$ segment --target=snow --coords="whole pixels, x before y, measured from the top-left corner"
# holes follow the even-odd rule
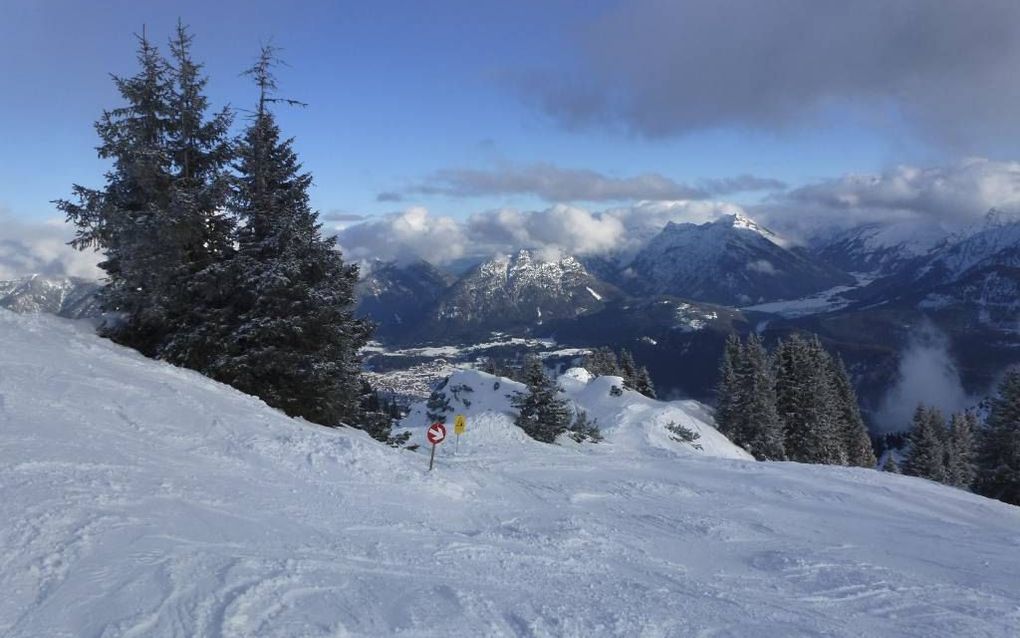
[[[857,281],[854,285],[841,285],[810,295],[797,299],[777,301],[742,307],[741,310],[762,312],[779,315],[788,318],[794,318],[835,311],[844,308],[850,304],[850,300],[845,297],[846,293],[863,287],[874,281],[875,277],[871,275],[862,273],[852,273]]]
[[[590,287],[586,286],[586,290],[591,294],[594,299],[598,301],[602,301],[603,297]]]
[[[47,636],[690,636],[1016,636],[1020,631],[1020,509],[922,480],[864,470],[723,458],[655,439],[655,422],[666,409],[686,416],[710,444],[710,415],[699,405],[607,396],[606,381],[571,370],[562,381],[571,397],[593,410],[608,434],[599,445],[545,445],[516,437],[508,427],[484,434],[483,411],[472,414],[456,455],[453,435],[439,447],[436,472],[427,473],[427,451],[393,451],[352,430],[330,430],[287,418],[257,400],[182,369],[156,363],[93,336],[89,325],[47,316],[0,312],[0,633],[8,638]]]

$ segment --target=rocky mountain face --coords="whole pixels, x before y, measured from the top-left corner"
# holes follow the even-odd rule
[[[455,283],[444,293],[432,316],[434,323],[450,327],[484,327],[498,330],[513,326],[534,324],[539,325],[551,320],[577,317],[602,309],[608,300],[619,295],[615,289],[592,276],[578,260],[570,256],[550,261],[543,260],[531,251],[522,250],[512,255],[502,255],[478,265]]]
[[[431,315],[444,292],[452,282],[452,277],[427,262],[419,260],[408,264],[400,264],[389,262],[379,262],[372,264],[364,272],[358,286],[358,313],[371,318],[377,325],[377,335],[382,338],[399,335],[421,322],[423,317]]]
[[[21,313],[48,313],[74,319],[99,316],[100,312],[96,295],[101,286],[96,282],[75,278],[61,278],[32,275],[21,279],[0,281],[0,307]]]
[[[670,223],[638,253],[626,272],[636,289],[647,295],[667,294],[699,301],[739,306],[783,299],[794,299],[836,286],[853,283],[853,279],[844,272],[816,260],[804,252],[791,248],[783,239],[743,215],[727,215],[715,221],[699,225]]]
[[[937,225],[912,222],[898,222],[889,224],[871,223],[856,226],[814,240],[811,252],[817,260],[846,272],[889,275],[897,272],[913,261],[924,256],[949,237],[949,233]]]

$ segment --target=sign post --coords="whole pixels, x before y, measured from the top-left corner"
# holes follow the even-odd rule
[[[432,448],[430,457],[429,472],[433,469],[436,446],[444,440],[446,436],[446,427],[440,422],[436,422],[431,425],[426,432],[427,440],[432,444]]]
[[[459,452],[459,443],[460,437],[466,430],[466,419],[465,415],[456,415],[454,423],[454,431],[457,436],[456,441],[456,451]]]

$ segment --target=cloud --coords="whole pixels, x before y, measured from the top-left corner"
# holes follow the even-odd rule
[[[655,173],[648,173],[630,177],[613,177],[591,170],[561,168],[545,162],[524,166],[505,166],[495,170],[485,170],[461,168],[443,169],[432,174],[424,183],[410,189],[414,193],[443,195],[455,197],[470,197],[500,195],[531,195],[550,202],[589,201],[595,202],[649,199],[681,199],[702,198],[707,195],[704,191],[690,187]]]
[[[561,69],[539,69],[509,74],[511,83],[529,101],[570,129],[598,126],[620,127],[653,138],[727,126],[774,130],[801,125],[823,114],[858,112],[876,120],[905,121],[936,141],[966,146],[1020,133],[1020,74],[1020,4],[1012,0],[985,0],[981,2],[932,2],[928,0],[862,0],[850,3],[834,0],[715,0],[711,2],[677,2],[669,0],[636,0],[606,11],[574,34],[573,62]]]
[[[489,170],[462,168],[450,168],[436,171],[420,184],[407,189],[406,193],[458,197],[505,196],[525,195],[533,196],[551,203],[656,200],[662,201],[704,199],[716,194],[784,188],[785,184],[778,180],[747,175],[718,179],[704,180],[697,186],[691,186],[656,173],[647,173],[626,177],[611,176],[593,170],[562,168],[546,162],[520,166],[507,164]],[[378,201],[399,201],[400,194],[387,192],[377,195]]]
[[[539,251],[548,256],[558,254],[583,255],[617,254],[626,255],[636,250],[671,221],[700,223],[716,219],[719,215],[741,212],[741,207],[732,204],[703,200],[684,200],[667,202],[646,202],[600,211],[590,211],[581,207],[557,204],[542,210],[528,211],[506,208],[476,213],[461,221],[449,217],[433,215],[423,208],[416,207],[349,227],[338,234],[338,241],[347,255],[356,260],[376,259],[406,261],[422,258],[434,263],[446,263],[466,257],[483,258],[524,248]]]
[[[783,181],[771,178],[764,178],[746,174],[734,177],[703,180],[699,183],[703,189],[715,195],[724,195],[742,192],[780,190],[787,188],[787,184]]]
[[[339,210],[333,210],[319,216],[323,221],[334,222],[357,222],[367,220],[366,216],[355,213],[349,213]]]
[[[962,411],[972,404],[962,386],[958,370],[949,351],[948,337],[930,322],[924,322],[912,334],[911,341],[901,354],[896,384],[884,398],[875,417],[880,429],[885,432],[901,431],[909,428],[913,414],[919,404],[935,407],[946,413]]]
[[[13,279],[33,274],[52,276],[71,276],[97,280],[103,274],[96,266],[102,258],[101,254],[89,250],[82,252],[70,248],[66,243],[74,236],[71,228],[60,220],[34,223],[17,220],[8,210],[0,208],[0,225],[4,230],[4,237],[0,241],[0,279]]]
[[[748,270],[762,274],[773,275],[777,274],[777,270],[773,264],[767,260],[762,259],[751,262],[746,265]]]
[[[376,197],[376,201],[381,202],[399,202],[403,201],[403,197],[400,193],[388,191],[379,193]]]
[[[1020,162],[1007,162],[978,158],[971,158],[949,165],[923,168],[904,164],[878,173],[848,174],[838,178],[822,180],[769,198],[766,204],[755,208],[755,212],[771,225],[788,230],[792,228],[843,227],[861,223],[915,222],[955,228],[975,221],[993,207],[1009,213],[1020,213]]]
[[[435,263],[443,263],[455,260],[463,256],[468,248],[468,240],[460,223],[449,217],[431,215],[425,208],[413,207],[401,213],[394,213],[354,225],[342,230],[337,236],[339,244],[348,258],[363,261],[378,259],[385,261],[407,261],[419,258]]]

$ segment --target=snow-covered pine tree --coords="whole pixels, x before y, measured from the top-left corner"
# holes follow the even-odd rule
[[[830,357],[830,374],[836,402],[835,406],[838,420],[838,427],[842,431],[848,464],[854,466],[874,468],[877,462],[869,434],[861,415],[857,397],[841,356]]]
[[[581,443],[588,441],[595,443],[601,442],[603,437],[597,424],[597,420],[590,419],[585,411],[577,409],[574,419],[570,427],[570,435],[576,442]]]
[[[584,358],[583,367],[594,376],[615,376],[620,374],[619,369],[619,363],[616,355],[608,346],[595,349]]]
[[[991,409],[984,429],[979,437],[977,491],[983,495],[1016,505],[1020,505],[1020,371],[1010,371],[999,386],[997,396],[992,400]]]
[[[561,390],[556,382],[547,376],[540,359],[530,355],[525,362],[523,369],[524,381],[527,387],[526,391],[515,393],[511,400],[513,406],[520,411],[514,423],[535,440],[548,443],[553,443],[558,435],[569,430],[573,419],[568,402],[559,396]]]
[[[143,32],[138,38],[137,62],[140,70],[133,76],[112,78],[125,105],[104,112],[95,125],[101,142],[97,150],[101,159],[112,160],[112,167],[105,174],[106,183],[102,190],[73,185],[74,201],[60,199],[54,203],[77,228],[71,246],[81,250],[91,249],[103,251],[105,259],[99,264],[106,274],[107,282],[100,294],[101,307],[110,315],[99,331],[104,335],[153,357],[167,332],[164,308],[159,301],[163,293],[153,284],[151,273],[163,271],[168,259],[164,234],[171,219],[170,208],[173,177],[173,158],[168,141],[172,127],[172,83],[168,63]]]
[[[657,397],[650,375],[646,367],[643,366],[638,369],[635,379],[635,385],[634,389],[641,394],[649,398],[656,399]]]
[[[449,399],[444,391],[449,382],[449,377],[442,379],[431,393],[426,403],[426,416],[430,423],[445,423],[448,415],[453,412]]]
[[[208,118],[209,101],[204,94],[207,79],[201,75],[202,66],[194,61],[191,54],[193,37],[180,21],[170,44],[170,112],[167,145],[173,161],[173,177],[170,186],[169,218],[164,236],[167,252],[173,257],[160,265],[160,270],[152,272],[152,281],[157,282],[168,325],[167,340],[159,345],[157,357],[205,372],[219,351],[225,308],[232,290],[226,265],[233,253],[233,219],[224,213],[231,180],[227,170],[232,159],[232,149],[229,137],[232,115],[226,107]]]
[[[831,379],[829,358],[816,337],[807,339],[795,334],[780,343],[775,354],[776,386],[776,406],[784,426],[786,455],[791,460],[810,463],[845,464],[847,459],[845,446],[837,421],[835,393]]]
[[[910,448],[902,471],[906,474],[940,482],[946,482],[945,451],[945,443],[946,437],[944,417],[939,410],[919,405],[914,414],[910,436]]]
[[[753,333],[743,345],[736,374],[741,386],[737,407],[738,421],[734,443],[741,446],[759,460],[786,460],[783,426],[777,411],[775,401],[775,383],[768,356],[761,338]]]
[[[622,349],[619,358],[619,370],[618,374],[623,378],[625,387],[629,389],[636,389],[636,381],[638,372],[636,364],[630,351]]]
[[[270,106],[279,100],[272,96],[277,86],[271,72],[275,61],[273,48],[265,46],[256,65],[249,71],[259,89],[257,108],[237,147],[236,178],[230,205],[240,221],[236,253],[229,266],[236,285],[231,306],[230,329],[224,341],[225,353],[214,366],[214,376],[291,414],[325,425],[356,424],[360,409],[361,372],[358,351],[367,342],[371,326],[353,315],[358,267],[344,263],[333,238],[323,238],[315,212],[310,209],[308,191],[313,177],[302,172],[291,140],[282,138]]]
[[[976,470],[974,461],[975,451],[974,427],[976,418],[972,413],[960,414],[952,414],[945,447],[946,483],[950,485],[966,489],[970,489],[974,481]]]
[[[742,364],[741,358],[742,346],[740,339],[736,334],[730,333],[726,340],[720,365],[719,380],[716,390],[716,401],[715,424],[718,430],[732,441],[738,436],[741,423],[738,410],[741,399],[742,387],[737,375],[737,370]]]
[[[901,472],[900,468],[897,462],[896,463],[895,455],[890,451],[887,455],[882,465],[882,471],[891,473],[900,474]]]

